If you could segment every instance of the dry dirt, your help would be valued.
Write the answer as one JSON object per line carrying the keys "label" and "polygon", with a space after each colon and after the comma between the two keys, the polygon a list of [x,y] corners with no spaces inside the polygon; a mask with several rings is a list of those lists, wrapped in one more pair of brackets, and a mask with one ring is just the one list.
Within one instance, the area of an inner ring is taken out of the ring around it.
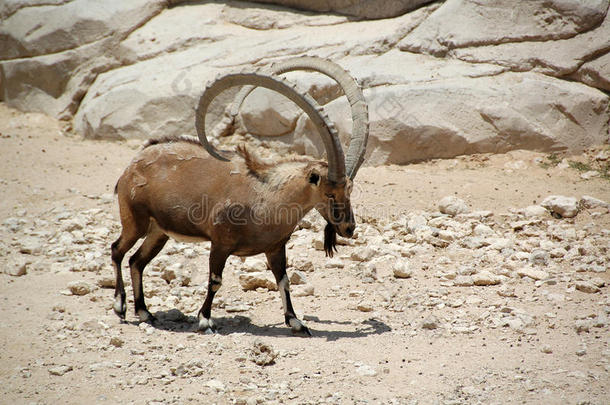
{"label": "dry dirt", "polygon": [[[221,328],[215,336],[195,333],[194,317],[203,300],[207,275],[207,244],[169,243],[144,277],[148,306],[162,321],[157,327],[137,323],[130,299],[127,323],[121,323],[112,310],[113,290],[102,286],[114,277],[108,248],[120,232],[117,206],[112,194],[114,183],[141,143],[89,141],[66,133],[57,121],[39,114],[23,114],[0,105],[0,311],[0,402],[7,404],[114,403],[156,404],[305,403],[363,403],[450,404],[473,403],[610,404],[609,264],[610,216],[608,208],[583,208],[576,218],[527,217],[522,210],[552,194],[580,197],[588,195],[610,202],[610,181],[603,178],[581,179],[581,172],[543,154],[519,151],[503,155],[475,156],[396,167],[365,168],[359,173],[354,199],[359,223],[358,238],[341,247],[337,257],[329,261],[318,247],[321,227],[312,215],[310,228],[297,231],[288,251],[291,272],[302,270],[306,285],[294,285],[296,310],[313,331],[313,338],[295,337],[284,324],[279,293],[264,288],[243,292],[238,279],[242,268],[253,265],[235,258],[229,262],[212,314]],[[465,200],[473,214],[451,217],[438,215],[438,200],[450,194]],[[567,159],[593,164],[602,147],[590,153]],[[394,277],[394,266],[406,271],[408,278]],[[26,275],[8,275],[21,269]]]}

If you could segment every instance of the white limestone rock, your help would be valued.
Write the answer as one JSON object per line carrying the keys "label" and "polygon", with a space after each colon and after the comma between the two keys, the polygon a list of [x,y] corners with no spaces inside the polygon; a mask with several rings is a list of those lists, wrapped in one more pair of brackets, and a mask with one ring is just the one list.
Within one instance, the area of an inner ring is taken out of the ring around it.
{"label": "white limestone rock", "polygon": [[442,213],[447,214],[453,216],[460,214],[468,213],[470,210],[468,206],[465,201],[457,197],[453,196],[448,196],[441,199],[438,203],[439,211]]}
{"label": "white limestone rock", "polygon": [[554,215],[559,217],[570,218],[575,217],[578,213],[580,209],[577,199],[573,197],[569,197],[557,195],[552,195],[542,200],[541,206],[545,208],[550,211]]}

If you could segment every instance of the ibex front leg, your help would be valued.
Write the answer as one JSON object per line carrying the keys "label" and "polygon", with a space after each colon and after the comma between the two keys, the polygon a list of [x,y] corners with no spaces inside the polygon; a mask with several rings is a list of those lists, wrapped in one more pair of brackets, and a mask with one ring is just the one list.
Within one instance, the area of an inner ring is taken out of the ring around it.
{"label": "ibex front leg", "polygon": [[269,264],[275,277],[276,281],[281,297],[283,305],[286,325],[290,326],[293,332],[305,334],[311,336],[311,332],[309,330],[296,316],[291,301],[289,289],[289,281],[286,272],[286,261],[285,244],[282,247],[275,251],[266,253]]}
{"label": "ibex front leg", "polygon": [[209,278],[207,295],[198,315],[199,323],[197,329],[206,333],[214,333],[216,328],[214,323],[211,318],[211,311],[213,299],[216,292],[220,289],[222,282],[222,274],[227,258],[230,255],[221,250],[217,249],[216,250],[212,244],[209,260]]}

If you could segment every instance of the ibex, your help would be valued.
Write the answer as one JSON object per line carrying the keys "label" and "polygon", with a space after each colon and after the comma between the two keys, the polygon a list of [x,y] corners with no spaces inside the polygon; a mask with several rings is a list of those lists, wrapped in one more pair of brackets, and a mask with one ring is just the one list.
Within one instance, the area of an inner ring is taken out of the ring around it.
{"label": "ibex", "polygon": [[[298,93],[293,85],[276,76],[257,73],[238,73],[225,75],[208,85],[200,100],[196,114],[196,126],[199,139],[188,137],[169,137],[149,141],[120,177],[115,190],[118,195],[122,232],[111,248],[116,280],[114,311],[124,319],[126,311],[126,300],[120,265],[125,254],[141,237],[145,240],[129,261],[136,313],[141,321],[154,322],[156,318],[147,310],[142,285],[143,269],[162,249],[169,237],[179,240],[211,242],[207,296],[198,314],[198,329],[212,334],[216,328],[211,318],[212,301],[221,284],[223,268],[229,255],[248,256],[265,253],[277,283],[282,300],[286,324],[295,332],[311,335],[309,329],[297,318],[291,303],[288,278],[286,274],[286,244],[302,217],[315,207],[326,220],[324,247],[330,257],[335,249],[337,233],[344,237],[353,237],[355,224],[350,202],[353,178],[363,160],[368,134],[368,113],[362,93],[355,81],[336,64],[316,58],[304,57],[285,62],[283,71],[302,69],[323,72],[340,83],[351,105],[354,127],[346,164],[337,133],[320,106],[309,95]],[[305,158],[285,159],[273,164],[261,161],[244,147],[238,148],[231,161],[214,149],[207,140],[205,121],[207,111],[212,100],[225,90],[237,86],[247,86],[245,92],[257,86],[276,91],[296,103],[311,119],[323,141],[327,155],[327,162]]]}

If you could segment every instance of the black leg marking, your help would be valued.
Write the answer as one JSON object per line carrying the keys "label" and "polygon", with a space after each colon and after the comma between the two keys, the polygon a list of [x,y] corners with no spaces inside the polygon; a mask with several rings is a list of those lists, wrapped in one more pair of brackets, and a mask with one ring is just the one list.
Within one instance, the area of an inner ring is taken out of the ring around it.
{"label": "black leg marking", "polygon": [[137,238],[128,239],[121,235],[111,246],[111,255],[115,272],[115,284],[114,303],[113,307],[114,311],[121,319],[125,319],[126,311],[126,297],[121,266],[125,253],[130,249],[137,240]]}
{"label": "black leg marking", "polygon": [[209,277],[208,288],[206,298],[198,314],[199,323],[198,326],[198,330],[208,334],[215,332],[216,326],[211,318],[211,313],[212,303],[215,295],[222,285],[222,273],[229,254],[216,248],[212,244],[209,260]]}
{"label": "black leg marking", "polygon": [[267,253],[267,258],[270,266],[275,277],[276,281],[281,297],[283,305],[286,325],[290,326],[293,332],[300,333],[311,336],[310,330],[297,318],[292,305],[289,288],[289,281],[286,272],[286,263],[285,244],[281,248],[274,252]]}
{"label": "black leg marking", "polygon": [[168,239],[168,237],[160,231],[157,227],[151,226],[149,233],[140,247],[129,260],[133,292],[134,296],[135,312],[142,322],[154,323],[156,319],[148,310],[145,303],[142,279],[143,272],[146,265],[161,251]]}

